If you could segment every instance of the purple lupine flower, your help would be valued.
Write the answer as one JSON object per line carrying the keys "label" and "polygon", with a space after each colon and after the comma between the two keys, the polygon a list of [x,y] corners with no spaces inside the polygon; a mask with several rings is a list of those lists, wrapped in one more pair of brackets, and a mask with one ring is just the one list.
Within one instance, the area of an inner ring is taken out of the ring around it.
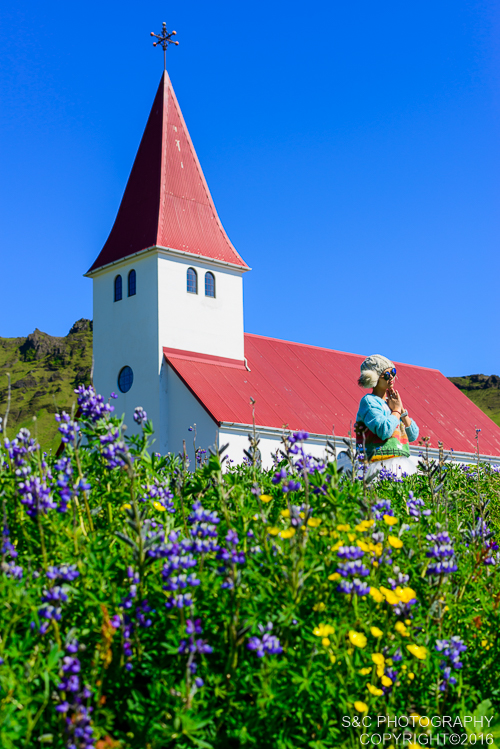
{"label": "purple lupine flower", "polygon": [[26,508],[26,513],[31,517],[36,517],[39,513],[46,514],[48,510],[57,507],[52,495],[51,490],[47,485],[45,480],[37,476],[29,476],[18,484],[18,491],[21,496],[21,502]]}
{"label": "purple lupine flower", "polygon": [[373,517],[377,520],[381,520],[384,515],[394,516],[394,512],[391,506],[390,500],[384,499],[376,502],[372,507],[372,511]]}
{"label": "purple lupine flower", "polygon": [[439,687],[440,691],[446,691],[449,685],[456,685],[457,679],[451,675],[451,669],[458,670],[462,668],[463,664],[460,659],[461,654],[467,650],[467,647],[460,637],[454,636],[447,640],[436,640],[435,650],[443,654],[444,658],[440,663],[440,668],[442,672],[442,676],[443,680]]}
{"label": "purple lupine flower", "polygon": [[458,569],[454,559],[455,552],[448,531],[442,531],[435,534],[427,534],[426,539],[431,544],[426,553],[426,557],[437,560],[427,566],[426,575],[445,575],[450,574]]}
{"label": "purple lupine flower", "polygon": [[91,721],[92,708],[83,703],[92,697],[91,689],[86,685],[81,685],[79,675],[81,668],[80,660],[75,655],[78,651],[78,641],[71,641],[66,648],[67,655],[63,658],[62,665],[63,675],[58,687],[61,693],[61,700],[55,709],[59,713],[65,717],[65,727],[67,739],[66,749],[94,749],[95,743]]}
{"label": "purple lupine flower", "polygon": [[114,407],[104,401],[103,396],[96,394],[95,389],[91,385],[87,387],[82,384],[74,391],[77,396],[77,401],[84,418],[95,423],[113,411]]}
{"label": "purple lupine flower", "polygon": [[10,577],[16,580],[21,580],[23,576],[23,567],[15,563],[15,560],[19,554],[10,540],[10,533],[5,517],[2,533],[2,541],[1,554],[2,558],[0,566],[1,571],[8,577]]}
{"label": "purple lupine flower", "polygon": [[358,560],[343,563],[339,563],[336,572],[340,574],[344,578],[356,576],[360,576],[365,577],[369,575],[370,570],[363,565],[362,561],[358,559]]}
{"label": "purple lupine flower", "polygon": [[401,478],[397,473],[390,470],[383,466],[377,475],[377,479],[381,481],[389,481],[395,483],[402,483],[404,478],[407,474],[402,474]]}
{"label": "purple lupine flower", "polygon": [[74,445],[77,440],[80,428],[79,424],[74,420],[63,410],[62,414],[55,414],[55,419],[60,425],[58,430],[61,435],[61,441],[66,444],[70,443]]}
{"label": "purple lupine flower", "polygon": [[6,439],[4,441],[4,445],[10,459],[16,468],[22,467],[25,463],[26,456],[30,456],[39,449],[39,446],[31,436],[30,431],[23,427],[12,441]]}
{"label": "purple lupine flower", "polygon": [[76,566],[77,565],[73,565],[63,564],[58,567],[56,566],[49,566],[46,573],[48,580],[61,580],[65,582],[71,582],[77,578],[80,574]]}
{"label": "purple lupine flower", "polygon": [[141,425],[147,421],[147,413],[144,408],[139,406],[135,408],[133,417],[135,422],[139,425]]}
{"label": "purple lupine flower", "polygon": [[273,628],[273,624],[269,621],[266,626],[259,624],[258,626],[261,636],[260,638],[256,636],[251,636],[247,644],[247,648],[256,652],[256,655],[260,658],[265,657],[266,654],[280,654],[284,651],[277,636],[270,634]]}
{"label": "purple lupine flower", "polygon": [[341,546],[337,551],[337,555],[340,559],[345,560],[350,560],[352,561],[363,558],[364,554],[363,550],[357,546]]}
{"label": "purple lupine flower", "polygon": [[125,466],[125,461],[123,457],[126,452],[126,447],[124,441],[120,439],[119,429],[109,426],[107,434],[99,437],[102,448],[102,454],[107,463],[108,467],[113,468]]}
{"label": "purple lupine flower", "polygon": [[283,480],[287,478],[287,474],[286,470],[283,466],[278,472],[276,472],[272,479],[272,483],[276,485],[280,483]]}
{"label": "purple lupine flower", "polygon": [[142,487],[146,495],[141,499],[145,502],[148,498],[153,501],[158,501],[170,513],[175,513],[175,508],[172,500],[174,496],[166,483],[161,481],[155,477],[152,485],[146,485]]}
{"label": "purple lupine flower", "polygon": [[431,509],[420,509],[425,507],[425,502],[420,498],[414,497],[413,491],[409,491],[408,499],[406,502],[406,504],[409,515],[417,519],[418,519],[422,516],[428,517],[431,513]]}

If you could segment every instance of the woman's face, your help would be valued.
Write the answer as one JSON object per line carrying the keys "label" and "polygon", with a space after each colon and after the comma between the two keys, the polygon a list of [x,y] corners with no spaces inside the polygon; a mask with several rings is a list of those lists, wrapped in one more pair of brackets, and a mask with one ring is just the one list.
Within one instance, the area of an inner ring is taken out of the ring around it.
{"label": "woman's face", "polygon": [[[380,387],[383,387],[384,392],[392,388],[393,388],[396,376],[393,372],[393,367],[387,369],[380,375],[378,383]],[[386,376],[389,375],[389,377]]]}

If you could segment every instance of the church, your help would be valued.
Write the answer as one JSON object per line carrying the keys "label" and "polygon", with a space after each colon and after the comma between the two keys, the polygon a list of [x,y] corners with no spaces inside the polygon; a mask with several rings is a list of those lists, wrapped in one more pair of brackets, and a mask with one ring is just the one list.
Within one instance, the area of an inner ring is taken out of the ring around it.
{"label": "church", "polygon": [[[86,275],[93,279],[94,386],[105,397],[116,391],[115,413],[124,414],[128,435],[138,430],[133,420],[134,407],[142,406],[153,421],[156,441],[153,449],[163,454],[181,452],[185,441],[192,465],[194,461],[194,446],[202,448],[229,443],[228,455],[236,463],[242,462],[254,416],[264,465],[269,467],[284,430],[307,430],[309,451],[321,458],[333,432],[339,449],[352,428],[360,399],[366,392],[357,385],[362,356],[244,332],[243,279],[251,271],[226,234],[214,204],[169,77],[164,70],[112,230],[102,250]],[[437,455],[439,441],[461,462],[475,459],[476,429],[480,429],[479,448],[484,459],[500,463],[500,428],[437,370],[397,362],[398,384],[405,406],[420,428],[420,437],[430,436],[431,454]],[[413,443],[411,453],[416,460],[421,447]]]}

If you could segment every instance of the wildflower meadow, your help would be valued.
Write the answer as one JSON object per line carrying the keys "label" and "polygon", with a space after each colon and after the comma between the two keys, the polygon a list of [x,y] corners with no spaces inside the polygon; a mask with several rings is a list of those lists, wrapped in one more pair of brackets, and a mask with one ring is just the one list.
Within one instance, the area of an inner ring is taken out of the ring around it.
{"label": "wildflower meadow", "polygon": [[[250,434],[246,460],[241,466],[232,464],[223,448],[196,452],[196,466],[190,466],[185,454],[161,456],[154,451],[154,429],[142,407],[134,412],[141,436],[126,437],[110,403],[82,384],[77,390],[78,414],[56,414],[62,447],[55,456],[43,453],[28,429],[9,439],[4,428],[0,457],[2,532],[0,588],[0,744],[3,749],[43,747],[74,749],[260,748],[287,749],[361,746],[364,716],[413,716],[428,740],[456,731],[472,743],[500,747],[500,550],[500,472],[490,464],[453,465],[441,450],[440,460],[431,459],[424,439],[419,473],[399,480],[388,472],[368,484],[362,455],[357,454],[353,473],[338,472],[333,438],[321,460],[308,456],[306,432],[285,433],[272,470],[261,469],[258,433]],[[481,732],[463,716],[488,717]],[[457,724],[430,721],[430,716],[453,716]]]}

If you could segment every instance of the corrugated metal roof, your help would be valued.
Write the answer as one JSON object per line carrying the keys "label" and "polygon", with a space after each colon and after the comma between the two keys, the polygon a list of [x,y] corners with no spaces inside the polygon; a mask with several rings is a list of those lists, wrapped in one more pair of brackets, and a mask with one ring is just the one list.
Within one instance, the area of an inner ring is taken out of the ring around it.
{"label": "corrugated metal roof", "polygon": [[[216,422],[252,423],[251,397],[255,399],[255,416],[257,425],[281,429],[284,425],[293,430],[304,429],[315,434],[330,434],[334,426],[336,436],[347,436],[356,415],[360,399],[367,392],[357,385],[362,356],[245,333],[245,355],[251,372],[245,368],[243,362],[238,366],[227,366],[203,355],[164,349],[165,358]],[[396,362],[398,372],[397,386],[405,406],[420,428],[420,436],[430,436],[433,448],[442,440],[445,448],[470,453],[475,451],[475,429],[480,428],[480,452],[485,455],[500,455],[500,428],[439,371]]]}
{"label": "corrugated metal roof", "polygon": [[113,227],[102,250],[89,272],[153,246],[175,249],[247,268],[227,236],[218,216],[198,159],[166,70],[162,77]]}

